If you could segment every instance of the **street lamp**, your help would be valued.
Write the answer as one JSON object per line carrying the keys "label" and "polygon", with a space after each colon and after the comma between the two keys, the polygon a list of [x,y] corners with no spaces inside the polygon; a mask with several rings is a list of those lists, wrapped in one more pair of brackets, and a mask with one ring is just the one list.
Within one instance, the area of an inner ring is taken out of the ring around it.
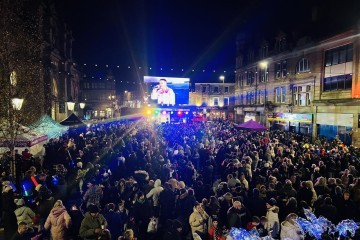
{"label": "street lamp", "polygon": [[82,102],[79,104],[80,108],[80,109],[84,109],[85,107],[85,103]]}
{"label": "street lamp", "polygon": [[73,100],[68,100],[70,101],[66,102],[68,110],[70,111],[74,111],[75,106],[75,102],[71,101]]}
{"label": "street lamp", "polygon": [[12,106],[14,110],[19,110],[17,111],[21,110],[21,109],[24,99],[18,98],[13,98],[11,99],[12,103]]}
{"label": "street lamp", "polygon": [[264,119],[265,127],[266,125],[266,111],[265,113],[267,98],[267,89],[268,73],[268,62],[266,61],[262,61],[261,63],[260,61],[260,66],[263,70],[264,68],[264,81],[265,85],[264,96],[264,109],[263,111]]}

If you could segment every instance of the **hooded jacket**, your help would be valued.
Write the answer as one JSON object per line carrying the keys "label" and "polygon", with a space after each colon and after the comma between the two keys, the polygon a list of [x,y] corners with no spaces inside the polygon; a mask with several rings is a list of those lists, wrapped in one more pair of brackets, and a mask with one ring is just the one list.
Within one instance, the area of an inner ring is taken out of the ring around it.
{"label": "hooded jacket", "polygon": [[207,225],[206,227],[207,219],[209,218],[208,214],[204,211],[204,212],[202,215],[201,213],[197,211],[196,207],[193,208],[193,212],[190,216],[189,219],[189,223],[191,227],[192,231],[192,233],[198,232],[205,233],[203,234],[207,233]]}
{"label": "hooded jacket", "polygon": [[154,188],[152,188],[148,194],[146,194],[147,199],[152,197],[153,205],[154,206],[158,206],[159,204],[159,196],[162,191],[163,191],[163,187],[161,187],[161,180],[159,179],[157,179],[154,184]]}
{"label": "hooded jacket", "polygon": [[303,240],[304,238],[304,237],[301,232],[301,230],[297,224],[293,224],[288,221],[283,221],[281,224],[281,228],[280,239],[283,240],[291,239],[292,240]]}
{"label": "hooded jacket", "polygon": [[276,235],[279,231],[279,217],[278,219],[279,208],[276,206],[272,206],[271,208],[267,209],[267,213],[266,216],[268,220],[268,221],[265,226],[268,231],[272,230]]}
{"label": "hooded jacket", "polygon": [[51,210],[49,215],[45,223],[44,227],[47,231],[50,228],[52,240],[62,240],[67,239],[66,236],[66,230],[70,227],[71,219],[70,215],[68,213],[64,207],[56,207]]}
{"label": "hooded jacket", "polygon": [[32,227],[33,225],[33,220],[32,220],[35,216],[35,214],[30,208],[26,206],[22,206],[14,211],[15,215],[16,215],[17,223],[23,222],[27,223],[29,227]]}

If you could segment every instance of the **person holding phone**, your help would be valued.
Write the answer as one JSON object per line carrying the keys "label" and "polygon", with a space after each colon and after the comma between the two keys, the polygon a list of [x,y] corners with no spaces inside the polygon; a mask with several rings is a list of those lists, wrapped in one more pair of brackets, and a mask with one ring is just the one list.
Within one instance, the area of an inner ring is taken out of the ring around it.
{"label": "person holding phone", "polygon": [[175,105],[175,94],[173,90],[167,86],[167,80],[165,79],[160,79],[159,82],[159,84],[154,87],[151,93],[151,99],[156,100],[157,100],[157,103],[163,105],[163,104],[170,105]]}

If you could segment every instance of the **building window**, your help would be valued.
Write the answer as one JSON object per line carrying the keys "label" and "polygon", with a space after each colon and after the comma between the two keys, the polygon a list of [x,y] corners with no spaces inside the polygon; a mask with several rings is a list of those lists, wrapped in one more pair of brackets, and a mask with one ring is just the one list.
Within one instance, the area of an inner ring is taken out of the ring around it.
{"label": "building window", "polygon": [[244,96],[242,95],[240,95],[240,105],[243,105],[244,103]]}
{"label": "building window", "polygon": [[240,77],[240,86],[244,86],[244,78],[245,80],[244,74],[241,74]]}
{"label": "building window", "polygon": [[324,78],[324,91],[333,91],[340,90],[351,89],[352,87],[352,75],[350,74],[345,74],[347,75],[342,75]]}
{"label": "building window", "polygon": [[279,79],[282,78],[286,78],[287,74],[287,61],[285,60],[277,63],[276,62],[275,68],[276,72],[275,70],[275,78]]}
{"label": "building window", "polygon": [[310,71],[310,65],[308,59],[304,58],[302,58],[298,63],[296,68],[296,72],[299,73],[306,72]]}
{"label": "building window", "polygon": [[343,46],[332,49],[325,52],[325,67],[335,65],[347,62],[351,62],[353,59],[353,46],[352,44],[348,44],[348,45]]}
{"label": "building window", "polygon": [[311,85],[304,85],[300,86],[294,86],[292,90],[293,98],[293,105],[296,106],[307,106],[311,105],[311,95],[312,97],[311,88],[312,90]]}
{"label": "building window", "polygon": [[206,91],[206,86],[202,86],[202,93],[205,93]]}
{"label": "building window", "polygon": [[283,86],[281,88],[281,102],[284,103],[286,102],[286,88],[287,87]]}
{"label": "building window", "polygon": [[202,98],[202,105],[206,105],[206,98]]}
{"label": "building window", "polygon": [[254,72],[250,71],[248,72],[247,73],[247,85],[249,86],[253,84],[254,82],[254,76],[255,78]]}
{"label": "building window", "polygon": [[275,94],[275,101],[276,103],[280,103],[281,101],[281,89],[278,87],[277,86],[274,90]]}
{"label": "building window", "polygon": [[214,106],[218,106],[219,104],[219,98],[213,98],[213,104]]}
{"label": "building window", "polygon": [[229,87],[225,87],[224,90],[225,93],[228,93],[229,91]]}
{"label": "building window", "polygon": [[215,86],[213,88],[213,92],[215,93],[219,93],[219,87]]}
{"label": "building window", "polygon": [[229,106],[229,98],[224,98],[224,106]]}

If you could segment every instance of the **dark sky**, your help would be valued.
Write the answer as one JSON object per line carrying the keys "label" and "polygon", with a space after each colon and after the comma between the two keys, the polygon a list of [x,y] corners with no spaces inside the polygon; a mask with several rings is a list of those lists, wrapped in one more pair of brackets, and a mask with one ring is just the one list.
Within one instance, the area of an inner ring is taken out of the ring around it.
{"label": "dark sky", "polygon": [[[79,63],[87,63],[87,66],[95,64],[103,66],[107,64],[113,68],[118,65],[117,74],[119,78],[136,78],[141,79],[143,74],[156,75],[174,75],[187,77],[198,72],[197,78],[218,77],[225,69],[231,79],[230,72],[235,69],[236,35],[240,32],[257,33],[265,35],[284,29],[290,32],[294,29],[299,29],[311,28],[312,7],[317,6],[318,12],[317,17],[326,24],[321,30],[325,35],[327,31],[343,28],[356,21],[359,10],[359,1],[352,0],[333,3],[335,1],[306,0],[302,1],[288,0],[206,0],[91,0],[87,1],[79,0],[75,1],[65,0],[65,18],[73,30],[73,34],[75,38],[74,49],[74,56]],[[203,74],[213,72],[212,76]],[[130,71],[127,66],[132,66]],[[148,72],[144,71],[145,66]]]}

